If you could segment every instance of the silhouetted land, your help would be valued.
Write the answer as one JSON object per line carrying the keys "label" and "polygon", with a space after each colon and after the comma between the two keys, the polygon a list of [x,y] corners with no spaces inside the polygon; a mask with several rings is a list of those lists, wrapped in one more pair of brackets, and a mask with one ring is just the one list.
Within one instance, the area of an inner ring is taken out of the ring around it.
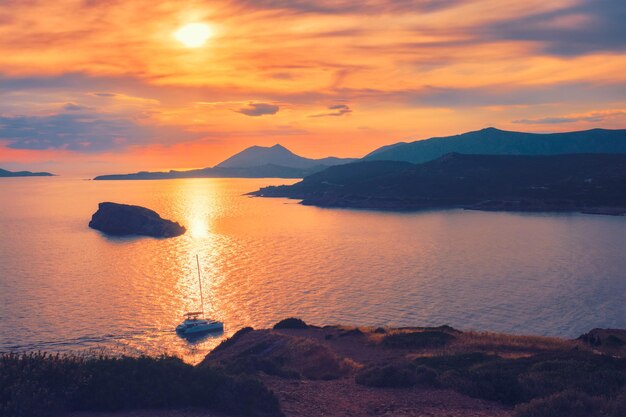
{"label": "silhouetted land", "polygon": [[240,330],[216,348],[199,365],[191,366],[174,357],[122,357],[30,354],[0,354],[0,415],[43,417],[59,416],[74,411],[119,411],[115,416],[126,416],[123,410],[144,409],[174,409],[171,413],[163,412],[159,416],[206,415],[180,409],[190,406],[231,415],[306,416],[375,416],[379,415],[481,417],[546,417],[550,416],[623,417],[626,409],[626,330],[596,329],[574,340],[533,336],[522,336],[457,330],[449,326],[398,328],[334,326],[310,326],[301,320],[291,318],[278,323],[273,329],[255,330],[249,327]]}
{"label": "silhouetted land", "polygon": [[303,204],[315,206],[399,210],[413,210],[431,208],[463,208],[484,210],[539,211],[553,212],[570,211],[609,214],[622,214],[626,212],[626,154],[584,154],[540,156],[474,155],[448,154],[436,160],[417,165],[398,161],[380,161],[362,162],[332,167],[319,173],[306,177],[302,181],[290,186],[266,187],[250,194],[265,197],[284,197],[301,199]]}
{"label": "silhouetted land", "polygon": [[543,134],[505,131],[494,128],[488,128],[447,137],[439,137],[407,143],[403,142],[382,147],[367,155],[363,160],[391,160],[415,163],[421,163],[436,159],[446,154],[451,153],[494,155],[546,155],[592,153],[626,153],[626,130],[593,129],[584,131]]}
{"label": "silhouetted land", "polygon": [[329,157],[320,159],[305,158],[297,155],[278,144],[270,147],[253,146],[232,156],[214,167],[184,171],[154,172],[140,172],[132,174],[106,175],[95,177],[94,180],[147,180],[189,178],[302,178],[313,173],[321,171],[331,166],[355,161],[355,159]]}
{"label": "silhouetted land", "polygon": [[22,171],[14,172],[2,169],[0,169],[0,177],[15,177],[44,176],[54,176],[54,174],[46,172],[38,172]]}
{"label": "silhouetted land", "polygon": [[109,235],[117,236],[140,235],[161,238],[173,237],[181,235],[186,232],[186,228],[175,222],[162,218],[159,214],[152,210],[139,206],[122,204],[110,202],[99,203],[98,209],[93,215],[88,227],[104,232]]}

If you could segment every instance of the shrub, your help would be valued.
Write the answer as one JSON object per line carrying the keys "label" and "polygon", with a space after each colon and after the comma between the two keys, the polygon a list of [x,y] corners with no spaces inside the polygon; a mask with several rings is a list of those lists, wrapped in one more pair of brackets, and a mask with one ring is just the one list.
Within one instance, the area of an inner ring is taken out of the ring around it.
{"label": "shrub", "polygon": [[475,365],[497,360],[501,359],[497,356],[477,352],[473,353],[468,353],[452,355],[447,355],[424,357],[415,358],[414,363],[418,365],[424,365],[441,371],[445,370],[460,369],[465,369]]}
{"label": "shrub", "polygon": [[339,337],[356,336],[362,336],[365,334],[357,327],[354,328],[349,330],[342,331],[339,335]]}
{"label": "shrub", "polygon": [[397,333],[388,335],[383,338],[382,345],[391,348],[398,348],[417,349],[439,347],[446,345],[456,338],[455,336],[441,331],[417,331],[419,332]]}
{"label": "shrub", "polygon": [[361,370],[356,374],[355,379],[358,384],[373,387],[410,387],[416,385],[417,381],[416,368],[412,364],[408,363],[401,363],[368,367]]}
{"label": "shrub", "polygon": [[417,367],[409,362],[399,362],[394,364],[382,365],[375,365],[361,369],[355,376],[355,380],[358,384],[373,387],[384,387],[388,388],[409,387],[417,385],[434,385],[437,375],[435,371],[427,367],[421,366]]}
{"label": "shrub", "polygon": [[518,405],[514,410],[514,417],[592,417],[605,415],[603,412],[603,401],[597,398],[591,397],[587,394],[572,390],[568,390],[551,395],[548,397],[535,399],[527,403]]}
{"label": "shrub", "polygon": [[0,415],[20,417],[50,417],[60,415],[67,411],[108,411],[141,408],[167,408],[192,406],[203,407],[226,413],[242,415],[280,415],[278,400],[259,380],[229,375],[222,370],[212,367],[193,367],[174,357],[88,357],[37,353],[18,355],[0,355]]}
{"label": "shrub", "polygon": [[298,318],[288,318],[280,321],[274,325],[273,329],[307,329],[309,326],[302,320]]}
{"label": "shrub", "polygon": [[564,351],[538,354],[530,357],[514,359],[507,359],[481,353],[474,353],[446,356],[422,357],[414,360],[415,365],[427,366],[437,372],[437,382],[441,385],[474,397],[497,401],[513,405],[540,398],[544,398],[565,391],[577,391],[593,397],[614,398],[626,385],[626,360],[581,351]]}

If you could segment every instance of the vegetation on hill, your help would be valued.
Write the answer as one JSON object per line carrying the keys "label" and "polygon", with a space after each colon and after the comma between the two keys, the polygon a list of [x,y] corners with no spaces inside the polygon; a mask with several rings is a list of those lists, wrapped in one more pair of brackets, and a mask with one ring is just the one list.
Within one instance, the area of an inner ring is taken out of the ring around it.
{"label": "vegetation on hill", "polygon": [[233,376],[216,367],[193,367],[174,357],[129,357],[50,355],[43,353],[0,355],[0,415],[18,417],[50,417],[63,415],[69,411],[112,411],[116,410],[178,408],[191,406],[204,408],[233,415],[260,415],[277,416],[281,415],[277,398],[255,377],[242,375]]}
{"label": "vegetation on hill", "polygon": [[[292,317],[271,329],[255,330],[249,327],[242,329],[211,352],[201,364],[191,366],[174,357],[124,357],[29,354],[0,354],[0,416],[55,417],[70,411],[107,411],[141,409],[175,409],[197,407],[231,415],[281,415],[281,403],[289,415],[320,415],[317,401],[324,401],[324,415],[341,415],[346,410],[353,410],[353,415],[367,414],[366,410],[402,410],[403,415],[421,415],[424,403],[407,401],[409,396],[422,396],[441,416],[453,414],[448,401],[452,391],[464,401],[463,415],[512,415],[516,417],[621,417],[626,415],[626,331],[613,329],[595,329],[576,340],[461,331],[448,326],[399,328],[327,326],[321,327],[309,325]],[[345,401],[352,396],[358,397],[363,407]],[[325,393],[320,398],[316,394],[320,389]]]}
{"label": "vegetation on hill", "polygon": [[491,127],[480,130],[447,137],[438,137],[407,143],[398,143],[382,147],[367,155],[363,160],[383,160],[404,161],[414,163],[421,163],[436,159],[448,153],[499,155],[546,155],[592,153],[626,153],[626,130],[593,129],[584,131],[543,134],[505,131]]}
{"label": "vegetation on hill", "polygon": [[586,154],[543,156],[469,155],[449,154],[436,160],[418,165],[405,162],[387,161],[364,162],[337,166],[307,177],[302,181],[290,186],[268,187],[250,194],[267,197],[285,197],[303,199],[303,204],[330,207],[344,207],[401,210],[460,207],[487,210],[546,211],[585,211],[598,213],[619,214],[626,212],[626,154]]}

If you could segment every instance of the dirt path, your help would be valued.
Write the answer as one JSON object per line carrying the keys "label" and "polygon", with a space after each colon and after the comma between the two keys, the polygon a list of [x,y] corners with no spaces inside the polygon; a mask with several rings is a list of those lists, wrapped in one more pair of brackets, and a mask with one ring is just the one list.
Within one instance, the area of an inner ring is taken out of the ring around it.
{"label": "dirt path", "polygon": [[498,404],[470,398],[449,390],[434,390],[422,388],[386,389],[366,387],[356,384],[352,377],[329,381],[289,380],[273,377],[265,377],[264,381],[278,396],[283,411],[287,417],[313,417],[326,416],[359,417],[372,416],[399,417],[403,416],[438,417],[506,417],[511,416],[510,410]]}

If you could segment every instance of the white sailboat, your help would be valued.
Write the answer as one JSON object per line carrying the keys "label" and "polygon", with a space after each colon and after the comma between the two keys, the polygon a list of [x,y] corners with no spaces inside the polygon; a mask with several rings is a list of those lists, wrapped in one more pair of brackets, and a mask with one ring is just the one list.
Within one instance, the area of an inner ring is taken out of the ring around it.
{"label": "white sailboat", "polygon": [[181,336],[198,336],[205,333],[223,331],[224,326],[222,322],[215,320],[205,318],[204,313],[204,307],[202,287],[200,272],[199,260],[198,255],[196,255],[201,303],[201,311],[197,312],[189,312],[184,314],[184,319],[182,323],[176,327],[176,332]]}

